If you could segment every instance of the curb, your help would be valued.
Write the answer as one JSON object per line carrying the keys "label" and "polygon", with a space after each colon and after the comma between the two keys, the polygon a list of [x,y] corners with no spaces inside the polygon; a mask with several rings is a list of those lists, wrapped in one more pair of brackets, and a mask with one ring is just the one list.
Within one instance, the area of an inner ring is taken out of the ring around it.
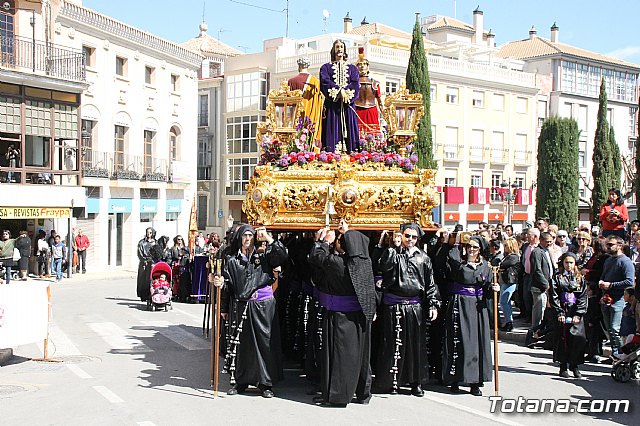
{"label": "curb", "polygon": [[5,364],[12,358],[13,354],[13,349],[9,348],[7,349],[0,349],[0,366],[4,365]]}

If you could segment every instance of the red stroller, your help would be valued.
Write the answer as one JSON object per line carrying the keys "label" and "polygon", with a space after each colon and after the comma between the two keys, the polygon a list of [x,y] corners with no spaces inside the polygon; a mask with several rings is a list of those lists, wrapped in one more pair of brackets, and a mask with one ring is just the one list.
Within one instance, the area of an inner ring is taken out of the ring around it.
{"label": "red stroller", "polygon": [[158,310],[164,307],[166,312],[170,306],[172,310],[171,300],[172,298],[172,287],[171,283],[172,271],[170,266],[164,262],[158,262],[152,267],[151,274],[150,297],[147,301],[147,310]]}

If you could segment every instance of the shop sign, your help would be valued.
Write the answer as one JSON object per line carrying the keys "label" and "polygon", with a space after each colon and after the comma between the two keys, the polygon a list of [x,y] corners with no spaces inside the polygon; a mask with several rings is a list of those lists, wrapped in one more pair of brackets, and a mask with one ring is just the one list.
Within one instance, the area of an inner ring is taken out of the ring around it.
{"label": "shop sign", "polygon": [[59,218],[70,218],[70,208],[50,207],[0,207],[0,219],[36,219]]}

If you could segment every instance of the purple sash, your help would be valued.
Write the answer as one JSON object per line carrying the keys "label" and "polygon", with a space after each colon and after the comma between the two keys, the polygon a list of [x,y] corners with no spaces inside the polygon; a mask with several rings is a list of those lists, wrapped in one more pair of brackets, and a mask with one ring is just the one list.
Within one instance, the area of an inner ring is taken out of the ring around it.
{"label": "purple sash", "polygon": [[458,294],[464,296],[472,296],[481,297],[483,294],[483,290],[481,287],[477,287],[472,285],[467,285],[460,283],[456,282],[452,282],[450,285],[451,293]]}
{"label": "purple sash", "polygon": [[363,311],[356,296],[341,296],[328,294],[321,291],[317,290],[317,298],[320,304],[328,310],[338,312],[354,312]]}
{"label": "purple sash", "polygon": [[577,299],[576,298],[575,294],[572,292],[564,292],[560,294],[560,299],[563,304],[571,305],[575,304]]}
{"label": "purple sash", "polygon": [[413,304],[420,304],[421,300],[420,296],[408,297],[404,297],[384,292],[383,303],[386,305],[396,305],[400,304],[404,305]]}
{"label": "purple sash", "polygon": [[250,299],[250,300],[257,301],[261,301],[273,298],[273,290],[272,288],[269,284],[268,286],[260,288],[253,293]]}

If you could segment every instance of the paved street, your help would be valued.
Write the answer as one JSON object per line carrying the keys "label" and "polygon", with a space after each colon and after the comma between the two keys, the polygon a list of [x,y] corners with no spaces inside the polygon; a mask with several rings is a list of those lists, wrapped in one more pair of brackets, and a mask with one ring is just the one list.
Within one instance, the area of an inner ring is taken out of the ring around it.
{"label": "paved street", "polygon": [[[637,424],[640,404],[640,386],[637,381],[624,384],[614,382],[609,375],[610,366],[587,364],[583,367],[584,380],[561,380],[548,352],[529,349],[505,342],[500,343],[500,394],[505,398],[569,398],[574,401],[587,398],[631,399],[631,411],[625,414],[491,414],[488,396],[493,394],[493,383],[485,386],[482,399],[468,394],[453,395],[440,386],[429,387],[425,397],[375,395],[369,406],[350,405],[347,409],[320,408],[311,404],[311,396],[306,395],[309,386],[296,368],[286,369],[286,381],[275,387],[276,399],[266,400],[254,394],[227,397],[224,393],[215,401],[209,384],[210,342],[201,338],[202,306],[176,303],[172,312],[148,312],[135,296],[135,273],[109,280],[103,275],[80,275],[52,287],[53,319],[50,332],[50,356],[64,363],[45,363],[30,361],[31,357],[42,356],[42,346],[34,344],[15,348],[10,364],[0,367],[0,423],[8,425],[28,424],[83,425],[137,425],[222,424],[223,419],[230,424],[380,424],[392,422],[407,424],[415,422],[431,424],[538,424],[542,421],[552,424],[601,423]],[[226,391],[227,377],[221,376],[222,389]]]}

